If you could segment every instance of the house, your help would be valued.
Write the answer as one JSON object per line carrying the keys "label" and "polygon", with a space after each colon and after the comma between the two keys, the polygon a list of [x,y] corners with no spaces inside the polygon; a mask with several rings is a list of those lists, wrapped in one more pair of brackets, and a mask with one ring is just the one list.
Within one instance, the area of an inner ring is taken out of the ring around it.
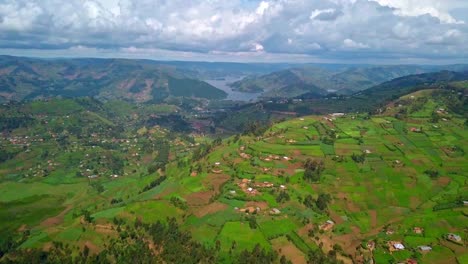
{"label": "house", "polygon": [[393,243],[393,247],[398,250],[404,250],[405,248],[403,244],[399,243],[395,243],[394,245]]}
{"label": "house", "polygon": [[368,149],[367,149],[363,151],[365,154],[371,154],[372,152]]}
{"label": "house", "polygon": [[366,243],[368,249],[371,250],[371,251],[375,249],[375,241],[371,241],[373,240],[369,241],[368,240],[367,245]]}
{"label": "house", "polygon": [[249,213],[256,213],[257,211],[257,209],[253,207],[246,207],[248,208],[243,208],[239,210],[240,212]]}
{"label": "house", "polygon": [[420,133],[421,131],[421,129],[413,127],[411,128],[410,129],[411,132]]}
{"label": "house", "polygon": [[233,195],[237,193],[236,192],[235,190],[230,190],[229,193]]}
{"label": "house", "polygon": [[242,183],[249,183],[252,181],[249,179],[244,179],[246,178],[242,179]]}
{"label": "house", "polygon": [[463,201],[464,206],[468,206],[468,201]]}
{"label": "house", "polygon": [[423,246],[419,246],[418,249],[423,252],[427,252],[432,250],[433,249],[429,246],[421,245]]}
{"label": "house", "polygon": [[456,242],[458,243],[462,241],[461,237],[459,235],[451,233],[447,234],[446,238],[451,241]]}
{"label": "house", "polygon": [[414,227],[413,230],[414,233],[418,234],[422,234],[424,231],[424,229],[420,227]]}
{"label": "house", "polygon": [[220,162],[215,162],[215,166],[219,166],[220,164]]}
{"label": "house", "polygon": [[290,158],[286,156],[284,156],[283,159],[287,161],[291,159]]}
{"label": "house", "polygon": [[388,245],[390,252],[395,251],[400,251],[405,249],[404,245],[399,241],[390,241],[389,240]]}
{"label": "house", "polygon": [[240,153],[240,157],[244,158],[245,159],[249,159],[252,157],[248,154],[244,153]]}
{"label": "house", "polygon": [[340,117],[346,115],[343,113],[332,113],[331,116],[336,117]]}
{"label": "house", "polygon": [[272,215],[277,215],[281,213],[281,211],[280,210],[276,208],[272,208],[269,213]]}
{"label": "house", "polygon": [[387,229],[386,232],[387,235],[390,235],[394,234],[394,230],[392,229]]}
{"label": "house", "polygon": [[331,220],[327,220],[325,223],[319,226],[319,229],[326,231],[331,230],[333,227],[335,223]]}

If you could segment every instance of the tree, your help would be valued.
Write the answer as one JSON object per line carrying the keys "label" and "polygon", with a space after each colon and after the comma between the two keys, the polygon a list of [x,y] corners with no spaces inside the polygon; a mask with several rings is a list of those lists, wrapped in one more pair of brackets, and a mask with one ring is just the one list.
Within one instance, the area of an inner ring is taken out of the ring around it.
{"label": "tree", "polygon": [[250,216],[248,220],[249,220],[249,226],[251,229],[255,229],[257,228],[257,224],[255,216],[251,215],[253,216]]}
{"label": "tree", "polygon": [[304,175],[304,179],[312,182],[316,182],[320,180],[320,176],[324,169],[324,165],[323,161],[319,161],[310,159],[307,159],[304,165],[304,170],[305,168]]}
{"label": "tree", "polygon": [[306,207],[311,208],[312,208],[314,204],[314,200],[312,196],[310,194],[306,196],[303,203]]}
{"label": "tree", "polygon": [[329,194],[319,194],[319,195],[316,202],[316,206],[321,210],[325,210],[327,208],[329,201],[330,203],[331,198]]}

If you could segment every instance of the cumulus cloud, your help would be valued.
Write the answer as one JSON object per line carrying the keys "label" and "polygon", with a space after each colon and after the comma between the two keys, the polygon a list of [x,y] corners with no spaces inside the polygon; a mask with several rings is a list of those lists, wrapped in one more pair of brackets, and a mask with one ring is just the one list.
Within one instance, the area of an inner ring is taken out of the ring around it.
{"label": "cumulus cloud", "polygon": [[358,56],[362,58],[458,58],[468,55],[468,27],[463,19],[452,14],[468,8],[468,2],[461,0],[270,0],[257,1],[233,0],[228,1],[218,0],[80,0],[0,0],[0,50],[8,51],[16,49],[53,51],[64,50],[88,49],[100,53],[151,54],[180,54],[184,56],[188,54],[207,54],[219,57],[252,54],[266,58],[286,58],[288,53],[291,57],[333,59],[345,59]]}

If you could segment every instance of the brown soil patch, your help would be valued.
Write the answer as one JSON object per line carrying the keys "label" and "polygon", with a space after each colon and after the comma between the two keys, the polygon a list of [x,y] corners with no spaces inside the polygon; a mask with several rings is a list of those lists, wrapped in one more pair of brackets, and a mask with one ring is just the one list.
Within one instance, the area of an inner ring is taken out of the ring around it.
{"label": "brown soil patch", "polygon": [[98,254],[101,250],[100,248],[90,241],[85,241],[83,245],[80,248],[83,250],[85,246],[89,248],[90,255],[94,254]]}
{"label": "brown soil patch", "polygon": [[206,215],[215,213],[219,211],[222,211],[228,208],[229,207],[225,204],[219,202],[215,202],[208,205],[198,208],[193,208],[193,214],[198,217],[202,217]]}
{"label": "brown soil patch", "polygon": [[375,210],[369,210],[370,222],[372,228],[375,228],[376,227],[378,223],[377,218],[377,211]]}
{"label": "brown soil patch", "polygon": [[17,230],[17,232],[21,232],[19,233],[26,231],[28,228],[26,224],[24,224],[20,226]]}
{"label": "brown soil patch", "polygon": [[293,153],[294,156],[297,157],[302,155],[300,151],[301,150],[294,150]]}
{"label": "brown soil patch", "polygon": [[421,160],[417,159],[414,159],[410,161],[412,162],[412,163],[416,165],[423,166],[424,164],[425,163]]}
{"label": "brown soil patch", "polygon": [[212,175],[208,175],[206,179],[204,180],[204,184],[211,185],[212,185],[215,191],[218,192],[219,192],[221,187],[224,183],[230,179],[230,176],[225,174],[210,174]]}
{"label": "brown soil patch", "polygon": [[293,243],[289,242],[286,244],[280,242],[282,241],[274,240],[272,242],[273,248],[277,251],[279,255],[283,255],[289,260],[293,263],[298,264],[305,264],[307,263],[306,258],[303,252],[298,249]]}
{"label": "brown soil patch", "polygon": [[40,225],[44,227],[49,227],[61,224],[62,223],[67,212],[69,212],[72,208],[71,204],[70,206],[69,204],[60,214],[54,217],[52,217],[48,218],[43,221],[42,221]]}
{"label": "brown soil patch", "polygon": [[215,195],[215,192],[213,191],[206,191],[202,192],[198,192],[190,194],[189,195],[185,197],[189,206],[201,205],[205,205],[209,203],[211,198],[211,197]]}
{"label": "brown soil patch", "polygon": [[109,235],[117,235],[117,231],[113,229],[113,226],[109,224],[96,224],[94,227],[96,232],[99,233]]}
{"label": "brown soil patch", "polygon": [[314,225],[312,224],[308,224],[304,226],[297,231],[297,234],[302,237],[307,237],[308,235],[309,230],[312,229],[313,229]]}
{"label": "brown soil patch", "polygon": [[415,196],[411,196],[410,199],[410,207],[413,209],[417,208],[420,204],[421,202],[419,198]]}
{"label": "brown soil patch", "polygon": [[119,84],[117,88],[120,90],[128,91],[135,83],[136,81],[136,79],[128,79],[130,80],[126,80]]}
{"label": "brown soil patch", "polygon": [[346,201],[346,206],[349,211],[354,213],[355,212],[360,212],[360,209],[356,204],[349,200]]}
{"label": "brown soil patch", "polygon": [[446,176],[442,177],[439,177],[437,181],[437,184],[440,186],[446,186],[451,182],[451,178],[450,178]]}
{"label": "brown soil patch", "polygon": [[329,210],[329,214],[331,219],[332,220],[336,223],[334,224],[340,224],[344,222],[344,221],[341,216],[336,213],[335,211],[331,210]]}
{"label": "brown soil patch", "polygon": [[47,242],[43,245],[42,249],[44,249],[42,250],[47,252],[50,251],[53,247],[53,243],[51,242]]}
{"label": "brown soil patch", "polygon": [[288,168],[284,168],[274,169],[273,172],[274,175],[280,175],[280,171],[284,171],[286,175],[290,175],[291,176],[295,174],[296,169],[299,169],[303,167],[303,165],[299,162],[295,162],[297,163],[292,164],[288,162],[285,164],[287,167]]}

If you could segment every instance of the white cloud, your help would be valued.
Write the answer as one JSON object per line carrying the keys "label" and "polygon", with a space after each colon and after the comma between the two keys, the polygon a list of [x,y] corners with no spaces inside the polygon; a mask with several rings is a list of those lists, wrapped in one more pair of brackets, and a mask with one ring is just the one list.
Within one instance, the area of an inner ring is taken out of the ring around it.
{"label": "white cloud", "polygon": [[264,50],[264,46],[258,43],[254,43],[253,48],[250,50],[257,52],[263,52]]}
{"label": "white cloud", "polygon": [[458,0],[393,0],[371,0],[379,3],[380,5],[395,8],[395,14],[403,16],[419,16],[427,14],[434,17],[439,19],[442,23],[457,24],[463,24],[466,22],[457,20],[449,14],[448,10],[452,4],[457,4]]}
{"label": "white cloud", "polygon": [[166,54],[189,52],[222,56],[250,53],[270,58],[276,54],[291,54],[328,59],[343,59],[356,57],[405,58],[459,58],[468,55],[468,25],[452,15],[453,11],[468,9],[468,1],[458,0],[272,0],[255,1],[235,0],[169,0],[0,0],[0,49],[67,50],[73,47],[86,47],[97,52],[121,51],[127,54],[141,54],[146,52],[166,50]]}
{"label": "white cloud", "polygon": [[343,41],[343,44],[345,48],[360,49],[368,48],[370,47],[366,44],[354,41],[354,40],[348,38]]}

